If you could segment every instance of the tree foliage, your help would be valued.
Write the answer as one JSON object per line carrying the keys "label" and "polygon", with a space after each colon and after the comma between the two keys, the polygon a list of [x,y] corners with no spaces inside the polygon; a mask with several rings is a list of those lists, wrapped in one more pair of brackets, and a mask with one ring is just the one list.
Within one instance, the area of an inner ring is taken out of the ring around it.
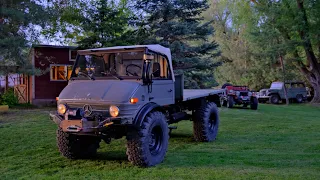
{"label": "tree foliage", "polygon": [[93,3],[91,8],[85,12],[86,16],[85,16],[80,24],[84,31],[87,36],[84,36],[78,43],[81,47],[85,48],[100,47],[107,47],[117,45],[127,45],[131,44],[129,36],[132,31],[128,28],[128,24],[130,16],[130,11],[126,6],[125,2],[121,2],[118,4],[112,1],[99,0]]}
{"label": "tree foliage", "polygon": [[[229,63],[223,68],[225,68],[231,65],[235,67],[239,70],[250,61],[250,66],[258,78],[253,82],[260,82],[269,77],[272,79],[282,78],[281,61],[282,59],[286,70],[285,78],[279,79],[294,80],[300,80],[303,75],[315,90],[315,95],[314,102],[320,102],[320,75],[319,56],[320,52],[319,29],[319,13],[320,7],[319,2],[311,0],[295,0],[297,1],[285,0],[274,1],[266,0],[242,0],[238,1],[230,0],[213,0],[213,7],[220,5],[224,7],[222,11],[214,16],[217,20],[216,26],[221,26],[221,32],[224,32],[220,42],[227,44],[222,51]],[[238,42],[242,42],[241,47],[234,47],[234,43],[229,42],[228,39]],[[238,59],[242,66],[235,66]],[[241,51],[244,47],[248,47],[245,52]],[[244,77],[248,76],[250,71],[245,73]],[[258,76],[265,74],[264,78]],[[234,53],[227,51],[234,50]],[[230,21],[226,24],[226,19]]]}
{"label": "tree foliage", "polygon": [[153,43],[157,43],[170,48],[172,53],[174,66],[176,72],[185,74],[185,86],[188,88],[204,88],[216,85],[213,75],[213,69],[220,64],[215,59],[218,54],[216,50],[218,46],[215,42],[209,39],[209,36],[213,34],[214,30],[210,22],[203,22],[203,19],[201,15],[208,7],[207,1],[203,0],[199,1],[193,0],[166,0],[162,1],[154,0],[138,0],[134,7],[142,13],[139,25],[143,35],[147,38],[141,43],[146,44]]}
{"label": "tree foliage", "polygon": [[60,1],[53,1],[53,5],[52,8],[55,15],[51,20],[50,26],[43,30],[43,34],[49,39],[59,42],[62,44],[77,45],[81,48],[108,47],[108,46],[132,44],[134,39],[132,35],[132,29],[128,26],[132,18],[132,12],[128,6],[128,1],[126,0],[117,1],[113,0],[72,0],[61,3]]}
{"label": "tree foliage", "polygon": [[[0,70],[0,74],[17,73],[23,73],[30,74],[35,73],[28,60],[28,47],[30,47],[30,42],[35,41],[38,35],[35,27],[41,25],[39,26],[44,26],[47,20],[46,18],[47,12],[44,7],[38,4],[34,1],[28,0],[2,0],[0,3],[0,66],[3,66]],[[19,67],[17,68],[11,68],[13,67]]]}
{"label": "tree foliage", "polygon": [[[286,62],[286,73],[284,79],[279,60],[274,52],[267,53],[264,46],[258,45],[252,41],[251,34],[256,25],[255,23],[258,22],[259,18],[251,9],[251,5],[249,1],[227,0],[213,0],[210,7],[205,14],[206,20],[214,19],[214,26],[216,30],[216,34],[213,38],[219,43],[222,53],[221,59],[223,63],[223,65],[219,67],[215,73],[219,83],[222,84],[226,82],[229,82],[233,84],[246,85],[255,90],[269,87],[272,81],[292,80],[301,79],[297,71],[291,63]],[[264,43],[265,41],[260,42]]]}

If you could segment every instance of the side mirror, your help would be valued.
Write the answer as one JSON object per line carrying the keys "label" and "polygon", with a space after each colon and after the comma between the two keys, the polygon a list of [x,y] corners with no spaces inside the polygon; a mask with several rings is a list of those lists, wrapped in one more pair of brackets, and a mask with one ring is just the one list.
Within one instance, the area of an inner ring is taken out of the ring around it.
{"label": "side mirror", "polygon": [[152,83],[152,76],[151,78],[152,74],[150,72],[151,62],[148,60],[144,60],[143,67],[143,72],[142,76],[143,82],[146,86],[147,85],[151,83]]}

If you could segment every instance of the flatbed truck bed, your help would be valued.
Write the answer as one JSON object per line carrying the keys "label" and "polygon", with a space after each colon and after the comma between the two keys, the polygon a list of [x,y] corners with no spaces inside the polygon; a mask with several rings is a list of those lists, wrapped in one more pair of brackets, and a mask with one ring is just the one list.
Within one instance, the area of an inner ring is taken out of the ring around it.
{"label": "flatbed truck bed", "polygon": [[225,91],[222,89],[184,89],[183,92],[183,101],[186,101],[199,98],[203,97],[207,97],[209,96],[222,94]]}

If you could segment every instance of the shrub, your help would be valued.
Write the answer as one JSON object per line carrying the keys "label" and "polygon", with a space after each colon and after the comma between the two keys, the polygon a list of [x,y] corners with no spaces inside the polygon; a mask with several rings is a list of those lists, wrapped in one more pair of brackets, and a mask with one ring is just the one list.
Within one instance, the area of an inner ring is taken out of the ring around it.
{"label": "shrub", "polygon": [[19,104],[18,98],[14,95],[14,90],[12,89],[7,90],[2,96],[1,94],[1,103],[4,105],[8,105],[10,107],[14,106]]}

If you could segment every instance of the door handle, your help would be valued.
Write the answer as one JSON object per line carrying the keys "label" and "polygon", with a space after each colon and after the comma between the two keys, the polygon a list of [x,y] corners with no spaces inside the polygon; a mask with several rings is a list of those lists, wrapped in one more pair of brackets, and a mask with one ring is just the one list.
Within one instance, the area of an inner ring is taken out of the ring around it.
{"label": "door handle", "polygon": [[168,92],[172,92],[172,89],[171,89],[169,90],[168,91]]}

